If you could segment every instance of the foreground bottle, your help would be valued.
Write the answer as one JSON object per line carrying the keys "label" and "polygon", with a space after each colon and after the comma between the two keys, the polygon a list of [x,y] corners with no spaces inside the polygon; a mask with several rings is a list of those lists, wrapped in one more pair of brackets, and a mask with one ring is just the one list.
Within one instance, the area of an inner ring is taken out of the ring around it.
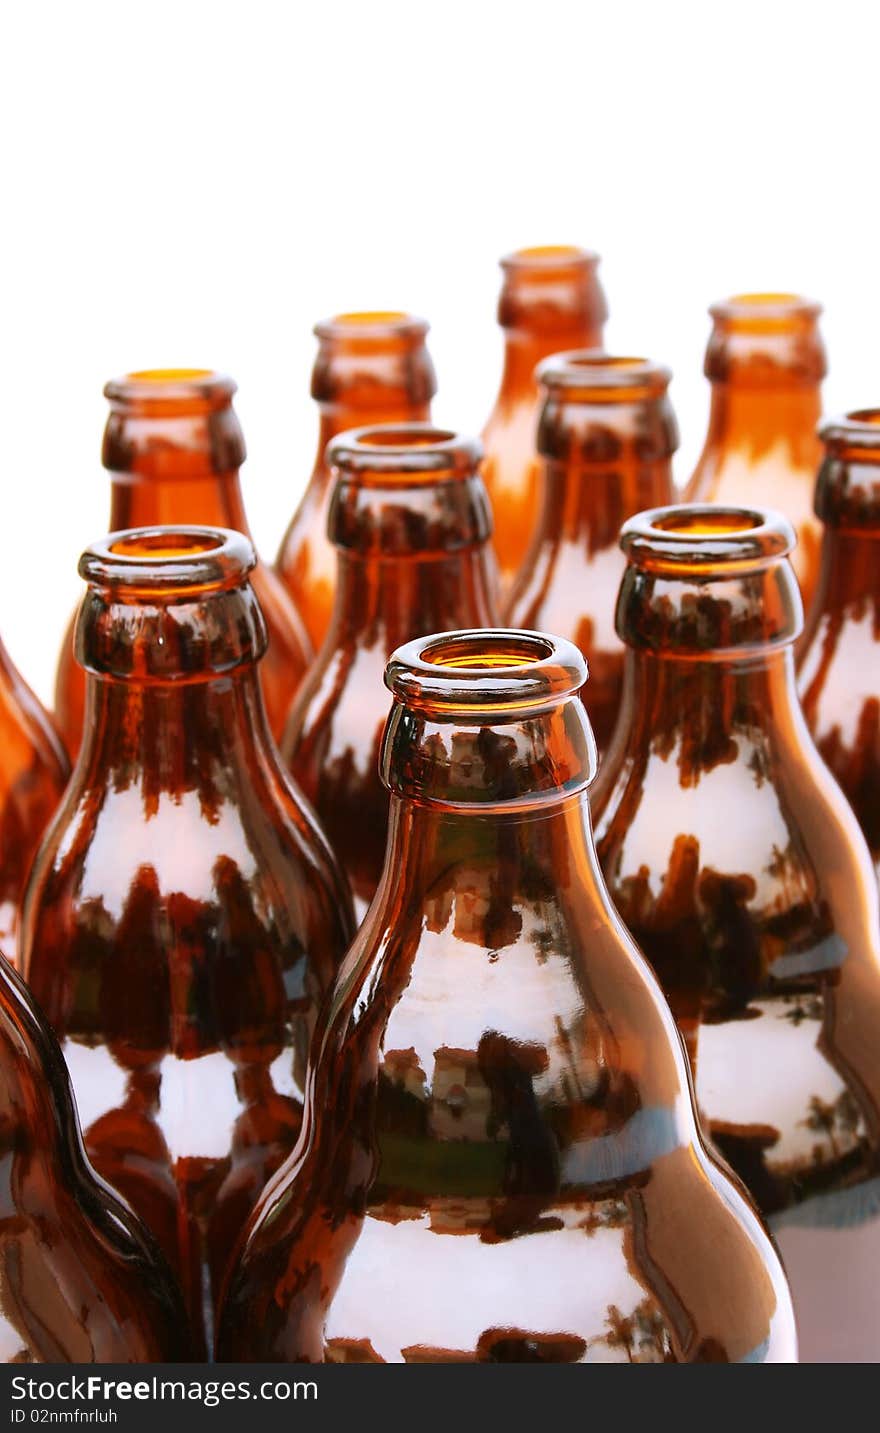
{"label": "foreground bottle", "polygon": [[[111,405],[103,440],[102,461],[111,476],[110,531],[162,524],[200,524],[234,529],[249,535],[238,472],[246,457],[244,438],[232,401],[237,387],[231,379],[208,370],[171,369],[136,372],[107,383],[104,392]],[[251,579],[267,626],[269,646],[259,674],[270,725],[276,739],[280,737],[290,702],[312,655],[305,629],[273,572],[258,560]],[[62,735],[73,758],[79,749],[83,729],[85,678],[73,652],[73,620],[63,643],[56,680],[55,711]]]}
{"label": "foreground bottle", "polygon": [[760,510],[681,506],[641,514],[622,529],[627,565],[618,605],[618,631],[628,645],[621,722],[600,774],[594,804],[598,850],[606,880],[620,914],[653,965],[688,1045],[704,1128],[745,1182],[774,1232],[792,1287],[803,1361],[880,1361],[880,915],[876,882],[856,820],[809,738],[795,691],[793,645],[802,625],[799,592],[788,558],[794,533],[784,517]]}
{"label": "foreground bottle", "polygon": [[499,392],[483,434],[486,457],[484,476],[494,513],[494,543],[505,588],[513,581],[528,549],[540,511],[540,489],[534,448],[540,397],[534,371],[540,361],[561,350],[601,347],[607,304],[597,276],[598,255],[573,246],[548,246],[518,250],[502,259],[503,282],[497,318],[504,332],[504,364]]}
{"label": "foreground bottle", "polygon": [[0,956],[0,1146],[3,1168],[0,1214],[0,1363],[63,1363],[176,1361],[190,1356],[184,1311],[167,1269],[135,1218],[95,1177],[84,1155],[66,1070],[58,1046],[21,981]]}
{"label": "foreground bottle", "polygon": [[711,408],[706,442],[687,491],[688,500],[749,507],[768,504],[782,511],[794,525],[798,543],[792,558],[806,608],[811,602],[818,574],[820,528],[813,512],[813,488],[822,450],[815,430],[821,414],[821,382],[827,370],[826,354],[818,326],[821,306],[795,294],[741,294],[711,307],[713,327],[703,368],[711,383]]}
{"label": "foreground bottle", "polygon": [[643,509],[670,502],[674,496],[671,461],[678,444],[678,429],[668,396],[669,371],[640,358],[614,357],[583,351],[555,355],[540,365],[536,374],[543,398],[538,427],[537,448],[541,461],[541,508],[531,544],[507,605],[506,618],[511,626],[549,630],[575,641],[590,662],[590,683],[584,694],[600,757],[608,746],[618,713],[625,650],[614,628],[614,611],[624,563],[618,540],[622,521]]}
{"label": "foreground bottle", "polygon": [[805,715],[816,744],[854,808],[880,876],[880,410],[863,410],[826,422],[820,431],[826,449],[816,488],[815,507],[823,526],[819,581],[799,652],[799,687]]}
{"label": "foreground bottle", "polygon": [[290,1151],[299,1130],[305,1057],[313,1013],[353,933],[350,899],[323,836],[284,773],[269,734],[255,668],[266,647],[265,625],[249,577],[255,562],[253,547],[241,533],[200,528],[152,528],[112,535],[83,554],[79,572],[89,586],[75,628],[77,655],[87,672],[85,741],[63,804],[35,861],[22,922],[23,970],[62,1043],[74,1085],[88,1152],[99,1173],[142,1215],[180,1277],[198,1345],[211,1346],[201,1320],[222,1275],[231,1242],[268,1177]]}
{"label": "foreground bottle", "polygon": [[0,640],[0,951],[14,966],[17,962],[17,941],[21,903],[32,860],[49,821],[59,803],[70,772],[66,754],[50,719],[11,661],[4,645]]}
{"label": "foreground bottle", "polygon": [[491,521],[485,490],[477,470],[481,455],[480,444],[426,424],[365,428],[341,435],[330,444],[327,457],[337,481],[329,516],[329,536],[337,551],[338,571],[334,612],[328,635],[293,707],[281,751],[302,789],[313,804],[353,888],[358,917],[365,912],[381,877],[388,822],[388,795],[379,777],[378,760],[387,706],[383,680],[384,667],[393,648],[425,631],[493,622],[495,567],[489,544]]}
{"label": "foreground bottle", "polygon": [[427,421],[437,382],[426,344],[428,325],[422,320],[401,312],[344,313],[315,325],[319,348],[312,374],[311,392],[319,407],[320,421],[317,453],[306,491],[282,541],[276,564],[277,571],[305,621],[316,651],[320,648],[331,622],[336,582],[336,552],[327,535],[327,521],[332,491],[331,471],[325,457],[327,445],[338,433],[367,424]]}
{"label": "foreground bottle", "polygon": [[395,653],[386,676],[395,699],[381,755],[392,811],[383,882],[346,960],[313,1044],[303,1133],[297,1151],[262,1197],[225,1290],[218,1348],[223,1359],[390,1362],[786,1361],[796,1354],[791,1302],[777,1259],[750,1206],[707,1154],[698,1134],[683,1052],[663,996],[608,900],[593,846],[586,789],[595,772],[595,746],[578,692],[587,675],[583,657],[571,643],[534,633],[483,630],[421,638]]}

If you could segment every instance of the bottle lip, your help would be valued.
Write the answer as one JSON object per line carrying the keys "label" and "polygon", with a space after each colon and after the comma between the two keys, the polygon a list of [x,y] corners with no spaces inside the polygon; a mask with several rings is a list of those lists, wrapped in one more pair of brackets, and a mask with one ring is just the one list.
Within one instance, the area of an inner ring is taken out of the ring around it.
{"label": "bottle lip", "polygon": [[341,473],[354,474],[363,482],[375,478],[380,485],[396,475],[412,481],[422,478],[433,481],[440,476],[461,477],[473,474],[483,459],[483,446],[477,438],[462,435],[429,422],[407,422],[368,425],[346,431],[333,438],[327,446],[325,457],[328,464]]}
{"label": "bottle lip", "polygon": [[340,341],[352,346],[370,346],[387,339],[405,339],[422,342],[431,328],[425,319],[401,310],[367,310],[340,313],[319,321],[313,327],[313,334],[321,340]]}
{"label": "bottle lip", "polygon": [[665,506],[644,511],[626,521],[621,530],[620,545],[631,565],[652,570],[670,569],[718,575],[762,566],[785,558],[794,549],[796,537],[792,524],[783,514],[773,509],[686,503]]}
{"label": "bottle lip", "polygon": [[441,715],[460,714],[468,720],[497,722],[500,716],[520,721],[527,713],[550,709],[575,696],[588,679],[588,665],[581,651],[569,640],[543,632],[520,629],[491,628],[436,633],[416,639],[396,649],[385,668],[385,683],[396,699],[408,707]]}
{"label": "bottle lip", "polygon": [[238,531],[198,525],[169,525],[120,530],[90,544],[79,560],[78,573],[90,586],[114,592],[134,592],[159,600],[195,591],[199,593],[242,586],[256,563],[255,549],[249,539]]}
{"label": "bottle lip", "polygon": [[158,410],[171,404],[177,411],[201,411],[228,406],[237,390],[237,385],[231,377],[215,370],[198,368],[164,368],[133,371],[107,381],[102,392],[114,407],[134,406]]}
{"label": "bottle lip", "polygon": [[571,396],[578,394],[590,395],[596,401],[630,401],[641,395],[660,395],[666,392],[672,377],[671,370],[644,357],[611,355],[601,349],[574,349],[553,354],[539,363],[535,371],[536,381],[549,392],[562,391]]}
{"label": "bottle lip", "polygon": [[548,278],[557,278],[560,272],[573,269],[592,269],[598,265],[600,258],[598,252],[575,245],[554,244],[524,247],[505,254],[498,262],[506,275],[515,276],[521,274],[532,279],[546,274]]}
{"label": "bottle lip", "polygon": [[824,419],[819,425],[818,432],[821,439],[828,447],[880,451],[880,407],[874,408],[869,407],[851,411]]}
{"label": "bottle lip", "polygon": [[737,294],[711,304],[708,311],[713,320],[733,327],[742,331],[765,332],[784,329],[803,321],[813,322],[822,314],[823,308],[821,304],[800,294],[784,292],[750,292]]}

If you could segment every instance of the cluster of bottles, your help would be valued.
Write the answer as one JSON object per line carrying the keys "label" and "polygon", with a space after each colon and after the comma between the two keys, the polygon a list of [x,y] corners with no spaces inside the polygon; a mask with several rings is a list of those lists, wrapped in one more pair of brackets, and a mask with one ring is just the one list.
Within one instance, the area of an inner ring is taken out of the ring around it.
{"label": "cluster of bottles", "polygon": [[111,533],[80,558],[86,593],[60,660],[55,711],[64,744],[1,652],[2,934],[0,1049],[4,1168],[0,1222],[0,1339],[6,1360],[655,1361],[782,1361],[809,1360],[880,1360],[880,928],[876,872],[880,835],[880,409],[817,425],[825,360],[814,305],[791,295],[746,295],[716,306],[705,370],[713,384],[709,440],[682,503],[670,467],[678,439],[663,366],[602,351],[605,304],[591,253],[553,247],[504,260],[505,371],[483,445],[430,423],[435,381],[423,323],[398,313],[347,314],[320,325],[312,391],[322,412],[318,461],[273,571],[259,562],[249,537],[237,474],[246,454],[229,380],[205,371],[137,372],[111,384],[103,457],[112,479]]}

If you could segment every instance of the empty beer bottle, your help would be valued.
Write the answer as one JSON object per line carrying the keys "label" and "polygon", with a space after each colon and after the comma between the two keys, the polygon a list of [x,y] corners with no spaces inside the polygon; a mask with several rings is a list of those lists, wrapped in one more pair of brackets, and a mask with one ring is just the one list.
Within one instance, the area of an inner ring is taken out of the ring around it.
{"label": "empty beer bottle", "polygon": [[66,754],[50,719],[11,661],[4,644],[0,640],[0,951],[14,966],[17,962],[17,939],[22,897],[33,857],[47,825],[60,800],[70,771]]}
{"label": "empty beer bottle", "polygon": [[812,508],[813,486],[822,451],[815,431],[821,412],[821,382],[826,372],[826,354],[818,326],[821,306],[794,294],[741,294],[711,307],[713,327],[703,368],[711,383],[711,408],[705,445],[686,493],[689,500],[749,507],[769,504],[783,512],[794,525],[798,543],[791,559],[808,607],[817,579],[820,530]]}
{"label": "empty beer bottle", "polygon": [[684,505],[641,514],[624,525],[622,541],[627,560],[617,610],[618,631],[628,645],[621,719],[599,777],[594,804],[598,851],[607,883],[619,912],[654,967],[688,1045],[705,1130],[745,1182],[775,1235],[792,1287],[803,1360],[880,1360],[880,1288],[875,1273],[880,1252],[880,916],[876,883],[859,825],[809,737],[795,691],[793,649],[802,621],[799,591],[788,557],[795,537],[787,519],[770,511]]}
{"label": "empty beer bottle", "polygon": [[600,347],[608,308],[597,274],[598,255],[573,246],[546,246],[518,250],[502,259],[503,283],[498,306],[498,321],[504,331],[504,358],[500,388],[483,434],[486,457],[484,475],[494,514],[494,539],[503,585],[508,588],[522,563],[534,531],[540,507],[540,486],[535,455],[535,440],[540,396],[534,375],[538,363],[557,351]]}
{"label": "empty beer bottle", "polygon": [[791,1304],[781,1268],[754,1212],[700,1143],[682,1048],[660,989],[613,911],[598,867],[585,791],[595,772],[595,746],[578,692],[587,675],[583,656],[569,641],[521,631],[476,631],[422,638],[394,653],[386,679],[395,697],[381,756],[392,812],[383,878],[374,903],[349,953],[313,1043],[302,1140],[257,1207],[224,1291],[218,1350],[223,1359],[388,1362],[593,1362],[786,1361],[796,1352]]}
{"label": "empty beer bottle", "polygon": [[64,1062],[57,1044],[23,984],[0,956],[0,1147],[3,1163],[3,1198],[0,1210],[0,1361],[8,1363],[172,1362],[190,1356],[185,1314],[173,1281],[155,1246],[130,1211],[96,1178],[85,1157]]}
{"label": "empty beer bottle", "polygon": [[336,582],[336,552],[327,535],[327,520],[332,490],[331,472],[325,458],[327,444],[340,432],[366,425],[429,420],[431,400],[436,391],[436,375],[425,343],[429,325],[422,320],[401,312],[364,312],[341,314],[317,324],[314,331],[319,343],[310,390],[320,409],[318,444],[314,467],[304,495],[282,541],[275,567],[304,620],[315,649],[319,649],[330,625]]}
{"label": "empty beer bottle", "polygon": [[366,910],[381,876],[388,821],[388,798],[378,773],[378,758],[387,705],[383,683],[384,667],[393,648],[425,631],[489,622],[494,618],[495,568],[489,545],[491,522],[484,486],[478,474],[480,444],[426,424],[368,427],[338,436],[328,447],[328,461],[336,478],[327,531],[337,551],[338,572],[334,610],[328,635],[293,707],[281,750],[300,786],[314,806],[353,889],[358,916]]}
{"label": "empty beer bottle", "polygon": [[674,497],[671,460],[678,443],[677,425],[667,394],[670,372],[641,358],[609,357],[591,350],[555,355],[540,365],[536,373],[543,398],[538,427],[541,504],[533,539],[507,605],[506,617],[512,626],[550,630],[576,642],[590,662],[590,682],[584,693],[600,756],[605,752],[617,719],[625,648],[614,630],[614,612],[624,561],[618,542],[621,522],[641,510],[670,502]]}
{"label": "empty beer bottle", "polygon": [[828,422],[820,429],[826,452],[819,475],[814,506],[823,526],[819,580],[799,651],[799,686],[805,715],[816,744],[854,808],[874,861],[875,869],[880,875],[880,410],[862,410]]}
{"label": "empty beer bottle", "polygon": [[352,933],[351,898],[317,824],[286,776],[269,733],[255,665],[266,648],[266,628],[249,577],[256,560],[250,541],[238,532],[190,527],[146,528],[113,535],[86,550],[78,570],[89,586],[76,625],[76,651],[87,673],[85,742],[64,801],[34,864],[22,921],[23,970],[61,1041],[72,1078],[89,1155],[100,1174],[126,1198],[156,1236],[180,1278],[198,1347],[210,1346],[202,1321],[223,1271],[229,1246],[267,1178],[289,1152],[299,1130],[305,1054],[314,1010]]}
{"label": "empty beer bottle", "polygon": [[[136,372],[109,382],[103,390],[111,405],[103,440],[102,461],[111,476],[110,530],[115,531],[157,524],[208,524],[249,533],[238,472],[246,457],[244,438],[232,401],[237,385],[229,378],[208,370],[171,369]],[[270,725],[276,739],[280,737],[290,702],[311,657],[311,647],[301,621],[273,572],[258,560],[251,579],[265,618],[270,643],[259,674]],[[73,621],[62,646],[56,682],[55,713],[69,751],[75,757],[81,741],[86,678],[73,653]]]}

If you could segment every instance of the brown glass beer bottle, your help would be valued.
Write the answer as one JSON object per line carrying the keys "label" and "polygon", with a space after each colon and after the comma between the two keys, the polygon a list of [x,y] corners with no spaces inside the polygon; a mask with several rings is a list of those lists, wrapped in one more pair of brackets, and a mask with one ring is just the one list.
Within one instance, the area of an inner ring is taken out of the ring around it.
{"label": "brown glass beer bottle", "polygon": [[339,433],[365,425],[430,420],[430,402],[436,391],[436,376],[426,344],[427,322],[401,312],[343,313],[314,326],[319,346],[312,374],[311,392],[319,407],[320,421],[316,459],[305,493],[282,541],[275,567],[303,618],[316,651],[321,647],[331,621],[336,583],[336,552],[327,535],[327,520],[332,492],[331,472],[325,458],[327,444]]}
{"label": "brown glass beer bottle", "polygon": [[807,608],[811,600],[818,572],[820,529],[812,508],[813,488],[822,450],[815,430],[821,414],[821,382],[827,370],[826,354],[818,326],[821,306],[795,294],[741,294],[711,307],[713,326],[703,369],[711,384],[711,408],[705,445],[687,490],[688,500],[749,507],[769,504],[785,513],[794,526],[798,544],[791,558]]}
{"label": "brown glass beer bottle", "polygon": [[578,692],[587,675],[583,656],[569,641],[521,631],[476,631],[422,638],[394,653],[386,677],[395,699],[384,737],[381,773],[392,795],[389,839],[381,886],[326,1004],[312,1049],[303,1135],[296,1153],[267,1189],[248,1225],[222,1301],[218,1355],[221,1359],[389,1362],[590,1362],[787,1361],[795,1356],[794,1320],[781,1267],[750,1205],[707,1153],[698,1133],[683,1052],[660,989],[612,910],[593,846],[586,789],[595,772],[595,746]]}
{"label": "brown glass beer bottle", "polygon": [[[137,372],[109,382],[103,390],[111,405],[103,440],[102,460],[111,477],[110,531],[161,524],[201,524],[234,529],[249,535],[239,476],[246,454],[243,434],[232,404],[237,385],[229,378],[209,370],[173,369]],[[258,560],[251,579],[265,618],[269,644],[259,675],[271,731],[279,739],[290,703],[312,655],[311,646],[302,623],[272,570]],[[73,652],[73,619],[62,647],[56,681],[55,714],[69,751],[75,757],[81,741],[86,680]]]}
{"label": "brown glass beer bottle", "polygon": [[350,897],[318,825],[285,774],[269,733],[255,665],[266,648],[266,628],[249,577],[256,561],[251,543],[239,532],[172,526],[114,534],[85,551],[79,569],[88,586],[76,627],[76,655],[87,672],[85,743],[62,806],[34,863],[22,921],[23,972],[59,1037],[71,1074],[88,1152],[98,1172],[126,1198],[156,1236],[180,1279],[198,1345],[211,1346],[202,1323],[203,1293],[208,1314],[233,1239],[267,1178],[291,1149],[300,1125],[305,1054],[314,1011],[353,932]]}
{"label": "brown glass beer bottle", "polygon": [[17,965],[17,939],[22,897],[33,857],[47,825],[62,796],[70,770],[66,753],[49,717],[12,662],[4,645],[0,640],[0,951],[13,965]]}
{"label": "brown glass beer bottle", "polygon": [[787,518],[770,511],[687,505],[640,514],[624,525],[621,541],[628,560],[617,608],[618,632],[628,645],[620,722],[600,774],[593,807],[602,869],[618,910],[659,976],[690,1053],[704,1129],[746,1184],[772,1227],[791,1283],[804,1361],[880,1360],[880,1017],[880,916],[876,883],[859,825],[809,737],[795,690],[793,647],[802,625],[800,594],[788,557],[795,537]]}
{"label": "brown glass beer bottle", "polygon": [[573,640],[590,662],[590,683],[583,694],[601,758],[608,746],[618,711],[625,648],[614,630],[614,612],[624,561],[618,542],[621,522],[642,509],[670,502],[674,496],[671,460],[678,443],[678,427],[667,395],[670,371],[639,358],[610,357],[591,350],[554,355],[538,367],[537,378],[543,400],[538,425],[541,505],[532,541],[506,607],[506,619],[511,626],[548,630]]}
{"label": "brown glass beer bottle", "polygon": [[66,1070],[58,1046],[23,984],[0,956],[0,1146],[3,1162],[3,1199],[0,1208],[0,1361],[7,1363],[173,1362],[190,1356],[185,1314],[173,1281],[158,1252],[133,1215],[95,1177],[85,1157]]}
{"label": "brown glass beer bottle", "polygon": [[483,434],[485,452],[484,477],[493,508],[495,545],[503,586],[507,588],[520,568],[534,531],[540,505],[540,486],[536,470],[535,441],[539,402],[535,370],[540,361],[561,350],[601,347],[608,306],[597,276],[598,255],[573,246],[546,246],[519,250],[502,259],[503,282],[498,307],[498,321],[504,333],[504,358],[500,388]]}
{"label": "brown glass beer bottle", "polygon": [[491,622],[494,618],[495,566],[490,547],[491,517],[479,470],[480,444],[426,424],[362,428],[335,438],[328,448],[328,462],[336,477],[327,530],[337,552],[338,570],[334,610],[327,637],[292,709],[281,751],[300,786],[314,806],[354,892],[356,913],[362,917],[381,876],[387,830],[388,798],[379,776],[378,759],[387,706],[382,674],[393,648],[423,632]]}
{"label": "brown glass beer bottle", "polygon": [[863,410],[826,422],[819,431],[826,447],[816,489],[815,509],[823,525],[819,580],[798,653],[799,687],[806,720],[820,752],[850,800],[880,875],[880,410]]}

